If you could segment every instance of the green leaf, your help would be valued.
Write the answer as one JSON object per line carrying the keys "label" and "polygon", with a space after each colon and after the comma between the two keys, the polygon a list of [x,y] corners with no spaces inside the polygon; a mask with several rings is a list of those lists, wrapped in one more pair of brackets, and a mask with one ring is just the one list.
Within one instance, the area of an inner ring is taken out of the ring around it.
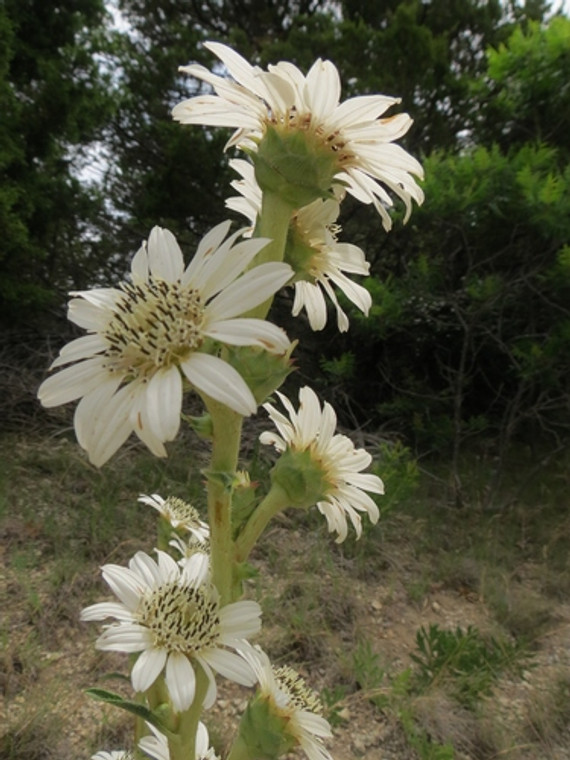
{"label": "green leaf", "polygon": [[129,700],[124,699],[121,695],[101,688],[94,687],[84,690],[87,695],[96,700],[111,704],[132,714],[150,723],[167,736],[171,736],[172,734],[161,719],[152,711],[143,704]]}

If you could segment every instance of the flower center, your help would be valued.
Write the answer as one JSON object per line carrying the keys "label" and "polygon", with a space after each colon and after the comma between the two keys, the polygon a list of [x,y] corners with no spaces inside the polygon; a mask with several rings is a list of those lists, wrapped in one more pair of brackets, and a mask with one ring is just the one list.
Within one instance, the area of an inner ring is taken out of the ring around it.
{"label": "flower center", "polygon": [[355,157],[346,148],[346,141],[338,128],[332,132],[327,132],[323,124],[315,121],[311,112],[300,112],[294,104],[286,112],[268,111],[268,122],[276,127],[290,131],[299,131],[314,135],[320,144],[334,153],[336,161],[340,164],[345,164]]}
{"label": "flower center", "polygon": [[148,283],[138,284],[122,283],[120,287],[124,294],[104,332],[104,336],[109,344],[105,354],[109,361],[107,367],[110,372],[119,371],[126,373],[134,379],[147,376],[158,368],[168,367],[179,362],[201,345],[204,307],[198,292],[182,285],[178,282],[171,283],[158,279],[150,279]]}
{"label": "flower center", "polygon": [[184,528],[197,528],[201,527],[201,523],[199,513],[194,507],[177,497],[168,497],[165,502],[163,508],[165,515],[171,520],[176,520]]}
{"label": "flower center", "polygon": [[323,707],[320,699],[316,693],[307,686],[303,678],[293,669],[287,666],[278,667],[273,669],[274,675],[277,681],[279,688],[287,694],[295,707],[299,709],[308,711],[318,715],[323,714]]}
{"label": "flower center", "polygon": [[212,646],[218,640],[220,627],[219,604],[204,587],[182,586],[176,581],[163,585],[153,591],[142,600],[137,615],[139,622],[151,630],[154,638],[154,645],[170,652],[176,651],[191,654]]}

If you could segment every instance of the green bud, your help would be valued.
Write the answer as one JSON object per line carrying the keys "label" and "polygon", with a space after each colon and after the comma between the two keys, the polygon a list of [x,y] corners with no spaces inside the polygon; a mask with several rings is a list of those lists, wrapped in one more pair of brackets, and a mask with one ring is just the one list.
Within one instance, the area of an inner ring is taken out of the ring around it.
{"label": "green bud", "polygon": [[276,484],[286,493],[289,500],[289,506],[308,509],[324,498],[329,488],[324,472],[320,464],[315,462],[310,451],[298,451],[291,449],[286,449],[281,455],[271,471],[271,481]]}
{"label": "green bud", "polygon": [[298,208],[305,206],[317,199],[331,197],[331,188],[333,177],[339,171],[334,153],[323,145],[317,137],[308,132],[280,130],[270,126],[259,144],[257,152],[250,154],[254,163],[256,179],[262,191],[272,193],[279,196],[293,207]]}
{"label": "green bud", "polygon": [[241,719],[239,730],[240,737],[248,749],[249,757],[259,760],[273,760],[290,751],[296,746],[297,740],[288,734],[287,729],[288,720],[277,713],[269,698],[262,696],[258,696],[251,701]]}
{"label": "green bud", "polygon": [[228,346],[228,356],[227,360],[239,373],[245,381],[252,392],[256,401],[260,406],[277,389],[281,386],[285,379],[294,369],[291,355],[299,341],[293,341],[289,350],[283,355],[273,354],[259,347],[243,346],[236,347]]}

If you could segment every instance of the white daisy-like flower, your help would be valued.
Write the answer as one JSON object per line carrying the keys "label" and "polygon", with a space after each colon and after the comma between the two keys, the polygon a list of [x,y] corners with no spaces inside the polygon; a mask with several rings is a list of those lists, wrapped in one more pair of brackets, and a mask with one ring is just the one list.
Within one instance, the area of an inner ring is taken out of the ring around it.
{"label": "white daisy-like flower", "polygon": [[130,560],[128,568],[111,564],[102,567],[103,577],[120,601],[94,604],[82,610],[81,619],[85,621],[97,621],[114,618],[118,621],[107,626],[95,643],[98,649],[140,654],[131,672],[132,685],[136,692],[146,692],[163,672],[173,707],[178,711],[186,710],[194,700],[196,679],[194,667],[197,663],[206,673],[209,683],[203,706],[210,707],[216,699],[216,687],[213,671],[243,685],[250,686],[255,682],[251,670],[240,656],[227,648],[243,647],[243,640],[259,632],[261,609],[255,601],[240,601],[220,607],[218,591],[209,583],[207,566],[199,555],[192,556],[181,568],[166,552],[157,551],[157,562],[144,552],[139,552]]}
{"label": "white daisy-like flower", "polygon": [[341,434],[335,434],[336,424],[336,415],[329,403],[325,402],[322,409],[316,393],[306,385],[299,390],[299,409],[297,413],[287,397],[277,391],[279,398],[288,413],[288,418],[269,403],[263,405],[280,434],[265,432],[260,435],[261,443],[273,445],[280,453],[286,451],[309,452],[313,464],[318,467],[325,485],[325,497],[317,502],[317,507],[327,520],[329,531],[338,533],[337,543],[344,541],[348,533],[347,515],[360,538],[362,531],[360,512],[366,512],[374,525],[379,520],[379,509],[366,491],[383,495],[384,487],[380,478],[373,474],[361,472],[373,461],[371,455],[363,449],[357,449],[349,438]]}
{"label": "white daisy-like flower", "polygon": [[166,456],[164,442],[173,440],[179,429],[184,377],[196,389],[246,416],[255,412],[257,406],[252,392],[236,370],[216,355],[218,343],[258,346],[277,354],[285,353],[291,345],[284,331],[264,320],[238,317],[271,297],[293,274],[287,265],[279,263],[262,264],[242,274],[267,241],[262,239],[236,241],[239,232],[227,237],[230,221],[215,226],[202,240],[192,261],[186,268],[176,238],[167,230],[156,227],[131,261],[131,282],[123,282],[119,288],[101,288],[75,293],[69,305],[69,319],[89,332],[65,346],[50,368],[71,364],[41,384],[38,395],[43,405],[49,408],[81,398],[74,419],[78,440],[96,466],[104,464],[134,431],[156,456]]}
{"label": "white daisy-like flower", "polygon": [[209,528],[207,524],[201,520],[198,511],[192,506],[180,498],[171,496],[165,499],[158,494],[146,495],[142,494],[138,499],[138,501],[152,507],[158,511],[175,529],[181,529],[189,533],[195,538],[198,543],[205,544],[209,538]]}
{"label": "white daisy-like flower", "polygon": [[100,751],[95,754],[91,756],[91,760],[134,760],[134,756],[131,752],[124,750],[115,750],[113,751]]}
{"label": "white daisy-like flower", "polygon": [[270,711],[273,715],[283,719],[288,737],[304,751],[310,760],[333,760],[323,743],[323,739],[333,737],[328,721],[322,715],[323,707],[319,697],[296,671],[288,666],[274,667],[265,652],[257,646],[241,650],[241,654],[250,665],[255,673],[259,684],[258,696],[268,702]]}
{"label": "white daisy-like flower", "polygon": [[[366,316],[372,304],[371,296],[367,289],[356,283],[344,274],[368,275],[370,267],[362,250],[356,245],[338,242],[336,235],[341,229],[335,224],[341,210],[337,199],[317,200],[300,209],[292,216],[285,258],[295,272],[294,286],[295,294],[292,312],[295,317],[305,308],[312,329],[316,331],[324,328],[327,318],[327,309],[324,294],[329,297],[336,309],[338,330],[344,332],[348,330],[349,319],[337,300],[333,285],[339,288]],[[241,176],[242,180],[234,180],[231,184],[242,195],[225,200],[228,207],[246,216],[254,227],[261,208],[262,194],[256,182],[253,165],[241,159],[234,159],[229,163]]]}
{"label": "white daisy-like flower", "polygon": [[[139,748],[155,760],[170,760],[170,756],[167,739],[163,734],[150,723],[145,723],[153,734],[142,738],[139,742]],[[201,722],[199,722],[196,736],[195,751],[196,760],[220,760],[213,749],[209,745],[209,735],[206,726]]]}
{"label": "white daisy-like flower", "polygon": [[420,205],[425,197],[412,175],[424,177],[420,163],[394,142],[407,132],[413,121],[406,112],[384,118],[384,113],[401,99],[382,95],[357,96],[340,104],[341,86],[339,74],[333,62],[317,59],[306,76],[291,62],[282,62],[268,67],[267,71],[252,65],[231,48],[217,42],[207,42],[204,46],[222,61],[232,79],[220,77],[198,64],[181,67],[180,70],[212,86],[216,94],[202,94],[183,101],[172,110],[174,119],[183,123],[228,127],[237,129],[227,145],[255,151],[270,127],[284,134],[302,132],[332,159],[334,167],[334,182],[343,186],[359,201],[373,204],[382,217],[383,226],[389,231],[392,221],[386,209],[394,205],[386,188],[403,200],[406,207],[406,221],[410,215],[413,199]]}

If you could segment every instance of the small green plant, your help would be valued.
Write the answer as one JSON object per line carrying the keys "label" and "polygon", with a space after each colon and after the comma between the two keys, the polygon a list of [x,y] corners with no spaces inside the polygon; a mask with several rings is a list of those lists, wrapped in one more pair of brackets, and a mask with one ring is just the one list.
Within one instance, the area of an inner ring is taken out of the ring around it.
{"label": "small green plant", "polygon": [[326,711],[326,718],[332,726],[339,726],[343,721],[341,714],[343,700],[346,698],[348,689],[345,685],[337,684],[330,688],[325,687],[321,692],[320,696]]}
{"label": "small green plant", "polygon": [[520,661],[525,654],[520,644],[500,642],[494,637],[484,638],[476,627],[470,625],[464,630],[458,627],[454,631],[440,629],[437,624],[431,624],[427,629],[422,626],[416,634],[416,651],[410,655],[417,668],[414,674],[414,687],[422,692],[437,682],[450,682],[453,696],[461,703],[470,708],[484,695],[488,693],[502,671],[513,668],[520,673]]}
{"label": "small green plant", "polygon": [[380,658],[378,654],[373,652],[369,641],[364,641],[359,644],[353,654],[353,666],[356,682],[363,691],[370,692],[370,702],[380,709],[386,706],[387,702],[387,697],[383,694],[377,693],[385,677],[385,670],[380,663]]}

